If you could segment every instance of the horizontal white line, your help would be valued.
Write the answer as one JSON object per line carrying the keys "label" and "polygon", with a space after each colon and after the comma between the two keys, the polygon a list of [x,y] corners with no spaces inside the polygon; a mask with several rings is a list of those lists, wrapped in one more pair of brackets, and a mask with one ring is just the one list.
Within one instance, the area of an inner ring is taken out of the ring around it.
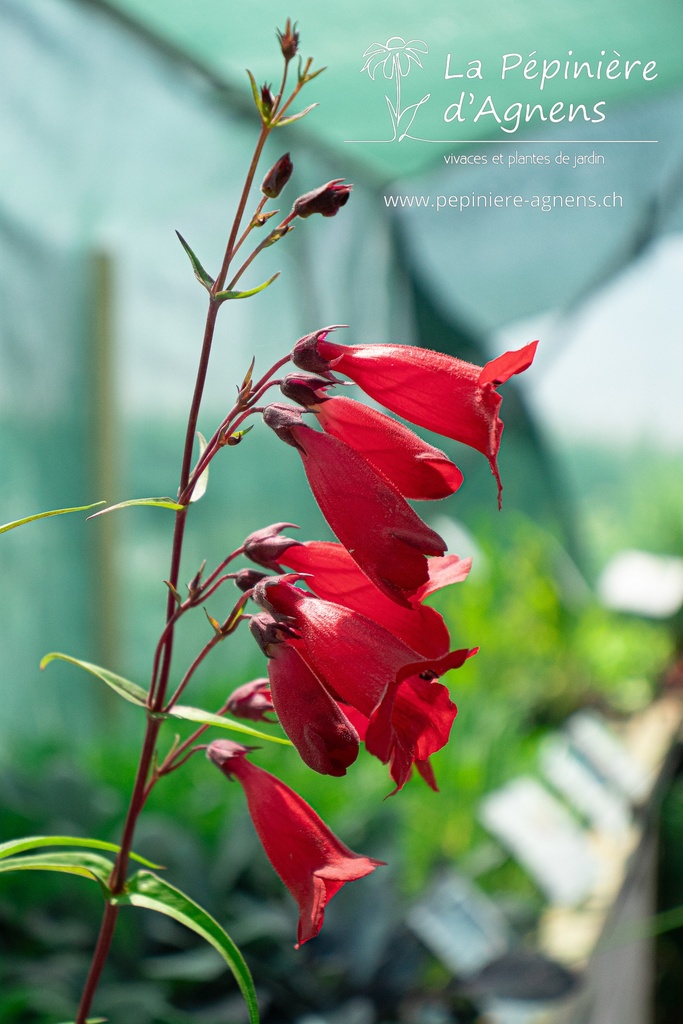
{"label": "horizontal white line", "polygon": [[[548,140],[506,139],[494,140],[476,139],[472,140],[462,139],[448,139],[438,140],[410,139],[413,141],[451,145],[470,144],[480,145],[493,144],[498,145],[502,144],[533,145],[581,144],[592,145],[619,144],[657,144],[659,140],[648,139],[640,140],[570,140]],[[373,144],[393,142],[397,140],[344,140],[344,143],[353,144]]]}

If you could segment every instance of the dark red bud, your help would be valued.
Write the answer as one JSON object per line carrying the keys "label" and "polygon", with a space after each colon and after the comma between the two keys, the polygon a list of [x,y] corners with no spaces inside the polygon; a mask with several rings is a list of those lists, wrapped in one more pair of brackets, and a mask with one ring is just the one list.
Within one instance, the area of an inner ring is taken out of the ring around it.
{"label": "dark red bud", "polygon": [[[281,531],[286,528],[298,528],[294,524],[281,522],[274,524],[250,534],[246,539],[243,546],[245,555],[258,564],[268,569],[278,569],[278,557],[284,553],[288,548],[300,542],[281,535]],[[254,570],[242,570],[242,572],[254,572]],[[261,574],[262,579],[266,574]],[[252,586],[259,581],[257,579]]]}
{"label": "dark red bud", "polygon": [[267,574],[255,569],[245,568],[236,573],[234,581],[239,590],[245,593],[253,589],[260,580],[267,577]]}
{"label": "dark red bud", "polygon": [[331,379],[330,369],[334,366],[334,361],[330,361],[321,356],[318,350],[318,340],[325,340],[329,332],[345,325],[333,325],[309,334],[303,337],[295,344],[290,357],[295,366],[305,371],[315,374],[321,374]]}
{"label": "dark red bud", "polygon": [[305,407],[316,406],[328,400],[328,396],[323,392],[328,388],[334,385],[335,381],[331,381],[319,376],[296,373],[289,373],[280,384],[280,389],[285,397]]}
{"label": "dark red bud", "polygon": [[295,202],[292,209],[293,214],[301,218],[305,218],[317,213],[325,217],[333,217],[341,207],[345,205],[348,200],[352,186],[343,184],[343,179],[336,179],[298,198]]}
{"label": "dark red bud", "polygon": [[256,679],[237,688],[231,695],[226,704],[226,709],[234,716],[255,721],[273,721],[268,715],[273,713],[273,708],[269,680],[265,678]]}
{"label": "dark red bud", "polygon": [[299,44],[299,34],[296,30],[296,23],[292,25],[290,17],[288,18],[285,27],[284,31],[277,30],[277,35],[283,56],[286,61],[290,61],[297,53]]}
{"label": "dark red bud", "polygon": [[261,185],[261,191],[269,198],[273,199],[280,195],[281,191],[286,185],[290,178],[293,171],[293,165],[288,152],[276,162],[266,175]]}
{"label": "dark red bud", "polygon": [[261,102],[264,109],[265,113],[270,114],[274,106],[275,98],[269,85],[264,83],[264,84],[261,88]]}

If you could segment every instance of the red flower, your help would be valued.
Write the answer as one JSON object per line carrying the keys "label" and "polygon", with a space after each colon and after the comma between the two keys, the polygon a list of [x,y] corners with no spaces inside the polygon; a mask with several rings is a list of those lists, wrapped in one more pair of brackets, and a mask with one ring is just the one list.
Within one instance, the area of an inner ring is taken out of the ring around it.
{"label": "red flower", "polygon": [[499,505],[502,488],[497,463],[503,424],[498,415],[502,399],[495,389],[511,376],[525,370],[532,363],[537,343],[533,342],[518,351],[506,353],[481,367],[442,353],[413,346],[395,345],[374,345],[344,346],[327,340],[328,329],[306,336],[294,347],[292,361],[303,369],[319,373],[333,369],[350,378],[370,396],[393,412],[418,425],[471,446],[487,456],[499,489]]}
{"label": "red flower", "polygon": [[357,759],[360,738],[343,711],[312,672],[297,650],[283,642],[267,644],[266,650],[272,702],[280,724],[306,764],[317,772],[339,777],[345,775],[348,767]]}
{"label": "red flower", "polygon": [[318,934],[322,926],[327,903],[346,882],[362,878],[384,862],[356,854],[345,846],[301,797],[274,776],[246,760],[247,748],[234,741],[214,741],[207,749],[207,756],[228,777],[235,777],[244,789],[252,821],[265,851],[275,870],[299,906],[298,947]]}
{"label": "red flower", "polygon": [[[323,688],[342,705],[345,725],[353,725],[366,742],[367,749],[385,763],[391,762],[391,771],[398,790],[405,783],[414,762],[435,789],[436,784],[427,762],[430,755],[446,743],[456,711],[445,688],[432,681],[451,668],[460,667],[475,651],[463,649],[435,658],[423,658],[382,627],[363,615],[306,593],[282,577],[262,581],[255,589],[254,597],[279,623],[272,620],[274,631],[281,630],[278,639],[283,645],[294,648]],[[291,736],[296,746],[307,722],[306,699],[295,697],[296,680],[283,678],[283,691],[287,685],[294,716],[300,719]],[[324,743],[331,733],[320,730],[318,734]]]}
{"label": "red flower", "polygon": [[463,479],[461,471],[438,449],[426,443],[407,427],[385,414],[346,397],[334,397],[312,409],[325,432],[343,441],[361,454],[380,473],[385,477],[407,498],[417,500],[431,500],[445,498],[459,488]]}
{"label": "red flower", "polygon": [[399,688],[392,708],[390,721],[382,721],[377,715],[370,719],[364,738],[367,750],[384,763],[389,763],[391,776],[396,784],[395,793],[401,789],[410,776],[414,764],[433,790],[439,790],[428,758],[448,743],[452,725],[457,713],[457,707],[451,700],[447,686],[415,674],[404,681]]}
{"label": "red flower", "polygon": [[421,603],[426,595],[445,586],[465,579],[471,567],[471,559],[462,560],[456,554],[427,559],[429,580],[410,597],[411,607],[401,606],[381,593],[361,571],[343,546],[332,542],[293,543],[278,558],[279,564],[307,576],[306,584],[317,595],[327,601],[343,605],[366,616],[382,626],[420,655],[427,658],[439,658],[449,651],[450,638],[442,616],[434,609]]}
{"label": "red flower", "polygon": [[272,405],[265,408],[263,419],[280,437],[299,451],[311,490],[328,524],[357,564],[379,589],[399,603],[408,605],[408,597],[428,580],[427,555],[442,555],[446,549],[445,542],[421,520],[392,484],[376,472],[360,454],[342,441],[303,425],[300,410],[284,405]]}

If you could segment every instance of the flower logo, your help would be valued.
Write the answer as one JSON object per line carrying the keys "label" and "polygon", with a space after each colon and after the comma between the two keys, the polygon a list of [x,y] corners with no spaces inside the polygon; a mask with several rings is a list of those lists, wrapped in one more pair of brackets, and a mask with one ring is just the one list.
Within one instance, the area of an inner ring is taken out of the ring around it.
{"label": "flower logo", "polygon": [[[374,41],[363,54],[366,59],[360,73],[367,71],[371,79],[375,80],[378,69],[382,68],[384,78],[388,80],[394,79],[396,84],[396,95],[394,103],[385,95],[392,122],[393,136],[391,140],[404,141],[408,134],[419,107],[429,99],[430,93],[426,94],[419,102],[401,108],[401,79],[407,76],[413,64],[423,67],[419,54],[428,54],[428,46],[423,40],[413,39],[407,42],[401,37],[395,36],[390,38],[383,44]],[[404,128],[399,135],[399,127]]]}

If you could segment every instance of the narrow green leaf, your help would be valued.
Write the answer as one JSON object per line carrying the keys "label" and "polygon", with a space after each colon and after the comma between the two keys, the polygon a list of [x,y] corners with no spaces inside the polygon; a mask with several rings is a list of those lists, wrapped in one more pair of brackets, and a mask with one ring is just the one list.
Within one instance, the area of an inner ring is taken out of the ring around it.
{"label": "narrow green leaf", "polygon": [[209,292],[213,284],[213,280],[203,267],[193,251],[180,233],[176,229],[176,234],[180,242],[189,258],[196,278]]}
{"label": "narrow green leaf", "polygon": [[[88,1018],[85,1024],[107,1024],[108,1018],[104,1018],[100,1017],[101,1018]],[[74,1020],[67,1022],[63,1022],[63,1024],[75,1024]]]}
{"label": "narrow green leaf", "polygon": [[[196,502],[203,496],[207,489],[209,474],[209,465],[207,464],[206,468],[203,470],[194,487],[190,499],[190,503]],[[197,430],[197,435],[200,453],[200,460],[207,447],[207,441],[201,433]]]}
{"label": "narrow green leaf", "polygon": [[290,124],[303,118],[319,104],[315,103],[310,105],[301,111],[293,115],[288,116],[280,120],[278,120],[274,123],[274,127],[282,127]]}
{"label": "narrow green leaf", "polygon": [[204,606],[204,611],[207,618],[215,633],[219,637],[223,638],[223,633],[221,625],[214,617],[210,615],[206,608]]}
{"label": "narrow green leaf", "polygon": [[278,277],[280,272],[276,272],[272,277],[258,286],[252,289],[243,291],[223,291],[216,294],[215,298],[221,302],[226,300],[237,299],[243,299],[254,295],[262,291],[270,285]]}
{"label": "narrow green leaf", "polygon": [[[66,836],[31,836],[8,841],[0,844],[0,860],[24,851],[49,846],[74,846],[86,849],[100,849],[118,853],[121,847],[116,844],[94,839]],[[161,866],[131,852],[130,858],[150,868],[160,869]]]}
{"label": "narrow green leaf", "polygon": [[291,742],[283,737],[270,735],[253,728],[233,719],[213,714],[198,708],[176,704],[167,714],[172,717],[197,723],[214,726],[232,731],[239,732],[261,740],[291,746]]}
{"label": "narrow green leaf", "polygon": [[311,81],[326,70],[327,70],[327,67],[322,67],[313,72],[307,73],[305,77],[307,83]]}
{"label": "narrow green leaf", "polygon": [[65,508],[38,513],[0,526],[0,534],[8,531],[22,525],[44,518],[76,512],[88,510],[99,505],[105,504],[104,500],[91,504],[77,507]]}
{"label": "narrow green leaf", "polygon": [[216,949],[224,959],[232,972],[248,1007],[250,1024],[259,1024],[259,1013],[253,981],[248,968],[239,950],[230,937],[212,916],[182,892],[149,871],[140,871],[128,881],[125,895],[116,899],[117,903],[133,905],[153,910],[170,917],[197,933]]}
{"label": "narrow green leaf", "polygon": [[52,660],[61,660],[75,665],[99,678],[128,701],[139,706],[146,706],[147,692],[136,684],[101,667],[85,661],[57,652],[50,652],[42,658],[40,665],[42,671]]}
{"label": "narrow green leaf", "polygon": [[247,69],[247,73],[251,85],[254,101],[263,123],[268,125],[270,122],[269,115],[262,101],[260,90],[251,71]]}
{"label": "narrow green leaf", "polygon": [[88,520],[118,509],[136,506],[146,506],[168,508],[175,511],[179,511],[186,507],[173,501],[172,499],[163,497],[152,498],[130,499],[110,506],[88,517]]}
{"label": "narrow green leaf", "polygon": [[47,870],[72,874],[96,880],[108,892],[108,880],[114,864],[109,860],[96,854],[81,852],[57,852],[48,854],[27,855],[15,857],[7,857],[0,861],[0,873],[21,870]]}

